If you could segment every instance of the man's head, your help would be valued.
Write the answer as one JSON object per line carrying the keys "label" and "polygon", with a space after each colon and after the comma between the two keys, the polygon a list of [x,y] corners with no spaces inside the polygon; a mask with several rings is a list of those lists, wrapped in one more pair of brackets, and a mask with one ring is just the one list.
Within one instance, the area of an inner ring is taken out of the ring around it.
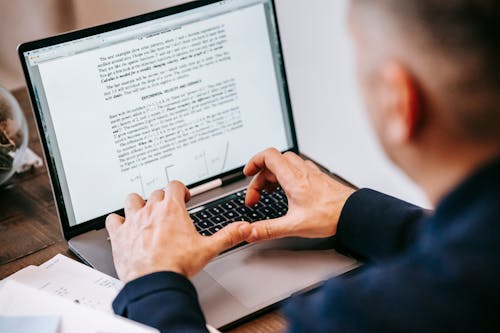
{"label": "man's head", "polygon": [[350,22],[357,50],[358,72],[366,102],[376,131],[384,148],[392,160],[417,181],[426,175],[419,175],[425,164],[450,157],[447,153],[463,154],[476,149],[491,155],[500,150],[500,2],[492,0],[351,0]]}

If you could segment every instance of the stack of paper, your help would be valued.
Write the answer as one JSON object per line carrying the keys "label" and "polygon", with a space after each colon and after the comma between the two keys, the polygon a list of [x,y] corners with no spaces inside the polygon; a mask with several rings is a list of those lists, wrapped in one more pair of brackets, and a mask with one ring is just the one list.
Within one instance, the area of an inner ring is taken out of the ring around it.
{"label": "stack of paper", "polygon": [[153,329],[120,317],[92,309],[88,307],[77,304],[67,299],[61,298],[19,283],[11,280],[5,282],[0,292],[0,314],[7,317],[26,316],[50,316],[60,318],[59,328],[58,332],[65,333],[100,333],[104,332],[111,333],[126,333],[130,332],[145,333],[158,332]]}
{"label": "stack of paper", "polygon": [[[29,266],[6,278],[0,285],[0,328],[0,332],[35,332],[28,327],[38,326],[36,332],[45,333],[85,332],[91,333],[104,332],[108,333],[121,332],[158,332],[153,329],[123,318],[113,314],[112,303],[114,299],[124,285],[121,281],[100,272],[60,254],[39,266]],[[211,327],[207,327],[210,332],[219,332]],[[16,331],[12,331],[12,327],[16,327]],[[54,331],[53,326],[59,327]],[[8,327],[8,331],[1,328]]]}
{"label": "stack of paper", "polygon": [[[39,266],[29,266],[6,278],[0,291],[0,314],[1,324],[12,329],[14,326],[17,332],[24,332],[23,329],[32,325],[48,324],[47,318],[57,319],[58,332],[158,332],[153,329],[114,315],[111,306],[113,300],[123,286],[122,282],[64,256],[60,254]],[[21,316],[25,318],[21,326],[19,320]],[[40,326],[37,332],[43,332]],[[54,321],[49,324],[54,325]]]}
{"label": "stack of paper", "polygon": [[113,313],[111,304],[123,285],[121,281],[100,272],[60,254],[39,266],[29,266],[8,277],[6,280],[13,280],[25,285],[65,298],[74,303],[84,305],[97,310]]}

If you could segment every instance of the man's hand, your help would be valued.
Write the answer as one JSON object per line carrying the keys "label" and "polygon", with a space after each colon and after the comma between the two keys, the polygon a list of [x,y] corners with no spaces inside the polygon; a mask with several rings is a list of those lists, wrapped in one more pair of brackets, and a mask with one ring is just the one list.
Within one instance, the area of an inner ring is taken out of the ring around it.
{"label": "man's hand", "polygon": [[128,196],[125,205],[125,218],[115,214],[109,215],[106,221],[106,225],[111,241],[115,266],[120,279],[126,282],[154,272],[171,271],[190,277],[201,271],[208,262],[220,253],[244,241],[249,235],[251,231],[250,225],[245,222],[231,224],[212,236],[208,237],[201,236],[197,231],[186,209],[185,202],[190,199],[189,192],[185,186],[178,182],[170,182],[166,189],[153,192],[146,203],[138,194],[132,194]]}
{"label": "man's hand", "polygon": [[255,205],[260,200],[260,192],[264,190],[273,191],[277,186],[281,186],[287,195],[289,208],[286,216],[272,220],[268,220],[252,224],[252,232],[247,241],[252,242],[264,240],[288,237],[321,238],[332,236],[336,234],[338,221],[343,207],[349,197],[355,190],[339,183],[324,173],[312,161],[305,161],[294,153],[289,152],[282,154],[276,149],[270,148],[253,157],[244,169],[245,175],[254,177],[247,190],[246,201],[247,206]]}

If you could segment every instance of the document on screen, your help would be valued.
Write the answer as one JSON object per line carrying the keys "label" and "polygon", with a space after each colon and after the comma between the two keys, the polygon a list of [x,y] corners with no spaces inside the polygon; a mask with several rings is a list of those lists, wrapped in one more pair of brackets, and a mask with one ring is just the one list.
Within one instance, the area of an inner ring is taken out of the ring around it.
{"label": "document on screen", "polygon": [[146,198],[153,190],[164,187],[167,182],[176,179],[189,185],[243,165],[255,153],[272,145],[285,151],[289,146],[277,73],[264,4],[259,4],[246,8],[152,33],[148,35],[41,63],[39,69],[54,129],[75,216],[75,223],[80,223],[122,208],[126,193],[135,192]]}

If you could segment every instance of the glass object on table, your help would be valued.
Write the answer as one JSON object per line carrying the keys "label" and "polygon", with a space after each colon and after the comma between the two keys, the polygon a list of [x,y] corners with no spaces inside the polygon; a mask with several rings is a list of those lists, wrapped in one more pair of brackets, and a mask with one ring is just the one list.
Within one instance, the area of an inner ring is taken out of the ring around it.
{"label": "glass object on table", "polygon": [[22,163],[24,154],[27,148],[28,136],[28,132],[26,120],[18,103],[9,91],[0,86],[0,186],[8,181],[15,172],[18,166]]}

